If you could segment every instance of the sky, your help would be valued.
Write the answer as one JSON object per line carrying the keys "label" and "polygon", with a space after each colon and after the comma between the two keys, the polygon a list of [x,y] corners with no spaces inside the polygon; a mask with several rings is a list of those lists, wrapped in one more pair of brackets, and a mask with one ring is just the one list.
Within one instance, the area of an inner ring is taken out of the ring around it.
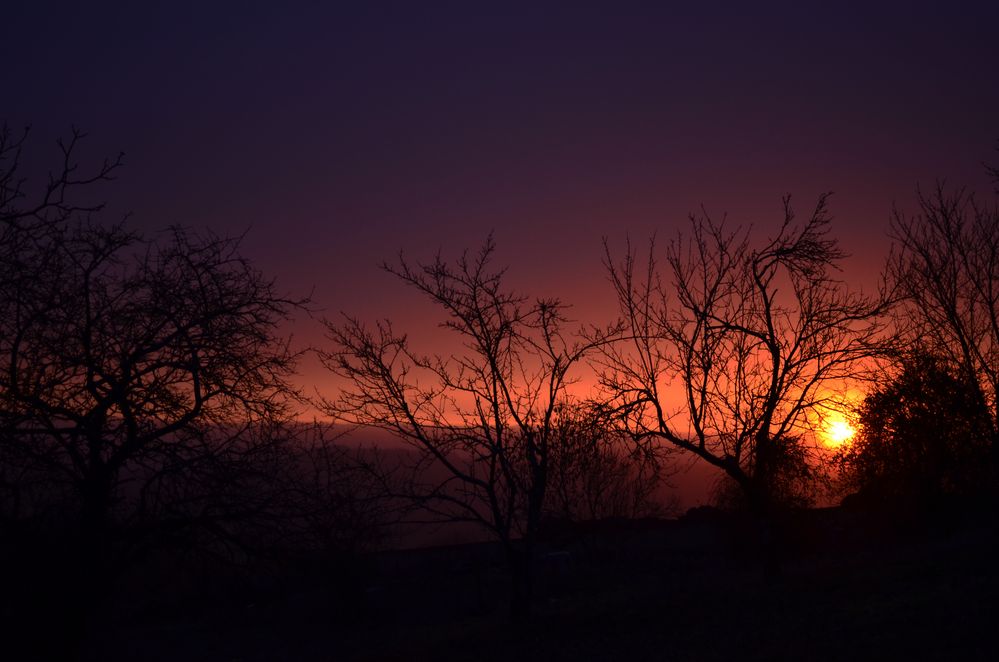
{"label": "sky", "polygon": [[[916,187],[942,179],[987,191],[981,161],[997,162],[999,131],[999,3],[343,2],[9,3],[0,12],[0,121],[33,127],[29,165],[41,171],[56,158],[54,140],[75,124],[90,133],[83,160],[124,151],[126,166],[106,194],[110,216],[131,212],[131,224],[152,232],[177,223],[245,237],[244,251],[287,292],[310,293],[322,316],[392,317],[400,327],[429,323],[421,301],[377,268],[401,250],[416,260],[477,247],[492,231],[513,285],[530,295],[562,297],[581,321],[609,321],[613,297],[601,265],[602,237],[619,247],[625,237],[671,236],[699,208],[767,234],[781,221],[781,197],[788,193],[803,215],[825,191],[832,191],[833,232],[852,257],[845,263],[844,280],[872,286],[889,245],[886,233],[893,203],[912,210]],[[301,342],[323,342],[319,321],[302,316],[293,326]],[[302,381],[322,387],[326,378],[316,364],[306,364]]]}

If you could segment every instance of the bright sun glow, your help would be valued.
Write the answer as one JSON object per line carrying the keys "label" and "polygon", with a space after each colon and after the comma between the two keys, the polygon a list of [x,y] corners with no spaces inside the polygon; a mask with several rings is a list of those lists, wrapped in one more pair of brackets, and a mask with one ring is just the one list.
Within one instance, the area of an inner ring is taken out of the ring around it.
{"label": "bright sun glow", "polygon": [[825,429],[826,445],[835,448],[841,446],[851,440],[856,433],[856,429],[844,419],[834,419],[827,422]]}

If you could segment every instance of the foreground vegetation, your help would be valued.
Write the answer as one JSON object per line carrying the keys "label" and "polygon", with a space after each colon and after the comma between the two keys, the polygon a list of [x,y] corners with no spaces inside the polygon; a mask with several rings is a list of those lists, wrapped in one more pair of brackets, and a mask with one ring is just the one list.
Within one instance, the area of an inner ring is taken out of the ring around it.
{"label": "foreground vegetation", "polygon": [[196,660],[230,659],[371,660],[692,660],[991,659],[992,620],[999,583],[994,559],[999,547],[995,526],[969,513],[948,513],[928,531],[834,509],[809,512],[795,523],[781,575],[766,579],[745,540],[748,523],[726,518],[632,523],[622,522],[586,530],[550,549],[567,550],[568,558],[539,560],[538,605],[533,622],[514,627],[504,618],[506,590],[500,550],[487,544],[379,554],[366,560],[364,589],[357,603],[339,604],[316,576],[303,576],[283,588],[205,600],[188,599],[159,612],[151,605],[113,617],[93,644],[101,659]]}

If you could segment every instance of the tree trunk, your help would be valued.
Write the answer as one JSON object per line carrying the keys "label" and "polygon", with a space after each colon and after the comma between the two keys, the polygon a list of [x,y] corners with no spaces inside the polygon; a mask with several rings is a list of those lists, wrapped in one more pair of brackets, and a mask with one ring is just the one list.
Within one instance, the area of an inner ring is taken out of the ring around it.
{"label": "tree trunk", "polygon": [[742,485],[746,494],[755,535],[753,546],[758,556],[765,581],[770,582],[778,580],[782,573],[782,556],[781,533],[778,509],[773,496],[771,483],[764,477],[753,475]]}
{"label": "tree trunk", "polygon": [[81,485],[82,510],[78,529],[70,553],[69,571],[65,589],[64,631],[66,635],[66,646],[75,649],[77,655],[81,655],[94,622],[108,593],[111,574],[109,566],[109,522],[111,506],[111,476],[104,467],[98,467]]}
{"label": "tree trunk", "polygon": [[511,621],[515,624],[524,624],[531,620],[533,609],[533,574],[532,553],[529,547],[521,549],[511,546],[508,553],[512,576],[510,612]]}

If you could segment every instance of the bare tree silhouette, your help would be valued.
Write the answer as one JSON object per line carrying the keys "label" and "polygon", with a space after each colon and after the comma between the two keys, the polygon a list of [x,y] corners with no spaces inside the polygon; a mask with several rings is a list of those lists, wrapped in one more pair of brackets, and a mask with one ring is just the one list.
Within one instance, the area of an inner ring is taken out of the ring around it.
{"label": "bare tree silhouette", "polygon": [[680,234],[666,247],[664,264],[660,263],[656,241],[650,242],[647,258],[640,260],[631,246],[620,261],[607,249],[606,265],[617,293],[621,314],[627,325],[626,341],[602,346],[600,361],[608,411],[616,415],[633,438],[644,443],[660,443],[677,451],[692,454],[721,469],[739,485],[752,508],[764,514],[788,496],[800,496],[801,477],[809,472],[805,433],[832,403],[828,388],[857,376],[862,361],[879,347],[881,300],[854,292],[832,275],[843,254],[828,234],[827,196],[823,196],[805,223],[797,227],[788,198],[784,200],[784,217],[776,235],[755,248],[748,228],[730,229],[706,216],[691,218],[689,234]]}
{"label": "bare tree silhouette", "polygon": [[570,370],[595,346],[606,339],[611,331],[598,331],[586,342],[568,331],[564,305],[556,299],[530,300],[503,287],[504,272],[491,266],[496,248],[491,237],[477,253],[465,253],[452,265],[439,257],[427,264],[413,264],[401,257],[398,264],[384,268],[431,300],[445,314],[441,324],[463,348],[448,355],[422,355],[411,348],[409,340],[386,320],[370,327],[348,316],[342,323],[326,322],[332,347],[320,355],[326,366],[346,381],[338,397],[324,402],[325,409],[343,422],[382,429],[407,442],[418,454],[402,495],[415,499],[438,521],[463,521],[479,525],[502,543],[513,577],[512,616],[520,621],[529,615],[532,599],[531,562],[550,483],[554,448],[559,442],[558,413],[572,404]]}
{"label": "bare tree silhouette", "polygon": [[[999,195],[999,164],[990,164],[986,163],[984,166],[987,173],[991,178],[993,183],[995,193]],[[999,142],[994,150],[999,154]]]}
{"label": "bare tree silhouette", "polygon": [[[74,127],[69,139],[56,141],[62,158],[56,169],[49,173],[48,180],[38,193],[29,191],[28,180],[23,174],[21,166],[22,153],[30,132],[30,127],[16,133],[5,123],[0,126],[0,222],[5,233],[27,225],[36,229],[68,220],[76,215],[100,212],[105,206],[101,202],[80,200],[81,193],[90,190],[93,185],[113,180],[115,174],[122,164],[123,152],[113,159],[106,159],[98,166],[82,172],[76,159],[79,145],[87,135]],[[9,240],[15,236],[4,236]]]}
{"label": "bare tree silhouette", "polygon": [[99,536],[121,496],[117,484],[125,469],[149,471],[135,507],[149,508],[152,487],[181,465],[189,478],[201,463],[217,459],[239,439],[247,426],[283,417],[293,390],[287,380],[296,356],[275,333],[294,302],[277,295],[272,284],[238,255],[236,241],[208,236],[199,237],[175,228],[164,238],[147,242],[120,227],[104,228],[86,223],[53,231],[45,259],[31,284],[4,298],[4,372],[2,378],[6,416],[14,433],[8,442],[25,462],[37,463],[38,470],[64,477],[78,495],[88,535]]}
{"label": "bare tree silhouette", "polygon": [[33,201],[18,167],[25,138],[0,132],[0,229],[4,240],[0,255],[0,422],[0,476],[5,524],[24,530],[60,531],[60,543],[72,550],[62,571],[77,588],[67,587],[68,601],[79,600],[79,612],[91,611],[109,575],[145,548],[187,535],[232,541],[238,523],[270,506],[275,491],[267,488],[285,457],[281,447],[289,437],[275,431],[288,414],[296,393],[290,382],[297,358],[279,328],[304,301],[280,295],[274,284],[239,254],[239,241],[177,228],[146,238],[120,224],[101,226],[92,217],[103,205],[77,202],[92,195],[91,185],[111,178],[121,160],[106,161],[91,174],[82,176],[74,158],[82,133],[61,145],[64,161]]}
{"label": "bare tree silhouette", "polygon": [[594,409],[562,408],[557,414],[557,443],[552,444],[550,463],[550,487],[545,510],[547,515],[556,520],[569,522],[610,518],[632,518],[665,516],[676,504],[666,493],[670,485],[668,480],[675,467],[647,449],[635,446],[629,436],[616,429],[611,422],[601,418]]}
{"label": "bare tree silhouette", "polygon": [[940,183],[929,194],[919,193],[919,211],[912,217],[895,208],[890,229],[897,245],[886,270],[902,300],[896,318],[899,334],[908,342],[942,359],[978,390],[980,398],[989,412],[992,446],[999,459],[999,204],[984,202],[963,188],[948,189]]}

